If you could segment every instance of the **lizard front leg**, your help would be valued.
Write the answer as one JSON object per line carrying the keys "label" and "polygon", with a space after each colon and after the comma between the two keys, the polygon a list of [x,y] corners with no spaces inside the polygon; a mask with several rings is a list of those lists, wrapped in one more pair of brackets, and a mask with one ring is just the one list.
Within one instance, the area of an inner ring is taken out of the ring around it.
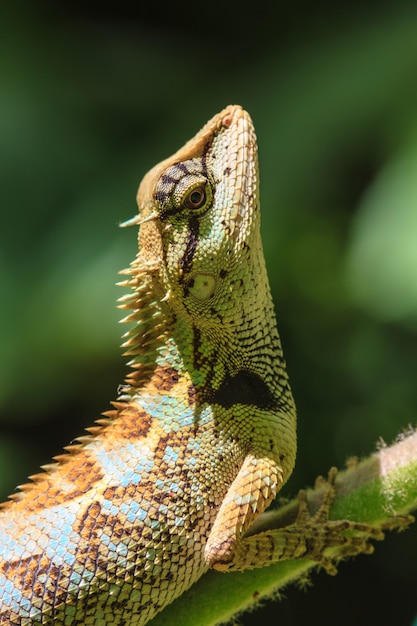
{"label": "lizard front leg", "polygon": [[280,469],[272,459],[248,456],[235,480],[231,486],[217,516],[208,540],[205,551],[206,562],[212,567],[221,571],[241,570],[265,566],[281,560],[301,558],[313,560],[325,568],[329,574],[336,574],[336,567],[326,553],[329,548],[337,547],[337,559],[361,553],[371,553],[374,549],[369,539],[383,539],[383,534],[381,530],[366,524],[345,520],[332,521],[327,518],[335,493],[334,484],[337,472],[334,468],[330,471],[323,502],[314,515],[310,515],[304,490],[299,492],[299,510],[294,523],[283,528],[274,529],[247,536],[245,535],[257,517],[267,506],[281,486]]}
{"label": "lizard front leg", "polygon": [[[274,545],[264,536],[270,533],[260,533],[261,540],[258,544],[258,536],[247,538],[243,537],[260,513],[268,506],[283,485],[282,471],[274,460],[268,457],[257,458],[251,453],[245,459],[239,472],[228,491],[219,510],[209,536],[205,549],[205,560],[209,566],[222,571],[241,570],[260,566],[282,558],[285,548],[283,543]],[[273,554],[277,553],[276,559]]]}

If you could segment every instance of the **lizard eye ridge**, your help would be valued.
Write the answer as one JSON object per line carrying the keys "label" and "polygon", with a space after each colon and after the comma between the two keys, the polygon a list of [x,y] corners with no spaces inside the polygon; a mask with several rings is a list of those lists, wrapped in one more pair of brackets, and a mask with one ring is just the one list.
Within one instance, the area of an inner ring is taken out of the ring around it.
{"label": "lizard eye ridge", "polygon": [[165,221],[171,218],[184,216],[186,218],[190,216],[196,217],[203,214],[211,207],[213,200],[213,189],[210,180],[199,171],[191,171],[191,166],[185,163],[181,163],[167,170],[161,177],[156,187],[154,197],[157,203],[161,220]]}

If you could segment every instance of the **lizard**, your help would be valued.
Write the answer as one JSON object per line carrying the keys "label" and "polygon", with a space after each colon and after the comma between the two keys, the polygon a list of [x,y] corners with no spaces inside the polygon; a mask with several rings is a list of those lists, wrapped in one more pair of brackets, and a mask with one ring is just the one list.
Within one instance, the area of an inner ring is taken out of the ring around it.
{"label": "lizard", "polygon": [[176,153],[150,170],[142,180],[136,197],[140,213],[123,225],[139,225],[139,251],[121,284],[129,289],[118,305],[129,312],[123,321],[131,323],[122,343],[130,360],[130,371],[112,407],[82,436],[3,504],[0,513],[0,624],[27,626],[50,624],[142,626],[211,568],[221,571],[243,570],[290,558],[312,559],[334,574],[334,565],[324,552],[329,546],[346,544],[346,554],[372,550],[367,539],[346,538],[345,528],[364,530],[359,524],[331,522],[326,517],[329,504],[310,517],[301,498],[299,517],[291,527],[250,534],[250,527],[277,495],[293,470],[296,454],[296,411],[278,331],[261,242],[257,140],[250,116],[242,107],[232,104],[216,115]]}

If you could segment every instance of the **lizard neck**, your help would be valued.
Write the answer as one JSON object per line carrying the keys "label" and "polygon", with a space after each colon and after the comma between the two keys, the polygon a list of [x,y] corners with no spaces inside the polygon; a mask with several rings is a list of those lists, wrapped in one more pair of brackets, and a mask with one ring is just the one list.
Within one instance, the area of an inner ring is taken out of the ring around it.
{"label": "lizard neck", "polygon": [[157,382],[162,377],[166,384],[167,377],[186,380],[186,393],[193,396],[199,404],[214,403],[228,408],[237,403],[251,405],[261,409],[278,410],[291,414],[295,412],[280,341],[277,330],[275,314],[263,258],[261,243],[257,240],[251,248],[243,246],[242,254],[252,254],[244,277],[220,271],[214,281],[228,281],[228,300],[223,310],[213,307],[204,314],[197,300],[195,308],[192,294],[184,293],[171,298],[160,269],[147,266],[138,258],[129,271],[132,277],[123,284],[133,288],[131,294],[122,298],[122,307],[134,310],[124,321],[136,322],[126,336],[126,354],[135,357],[129,364],[133,370],[127,379],[128,389],[123,389],[131,395],[138,395],[151,379]]}

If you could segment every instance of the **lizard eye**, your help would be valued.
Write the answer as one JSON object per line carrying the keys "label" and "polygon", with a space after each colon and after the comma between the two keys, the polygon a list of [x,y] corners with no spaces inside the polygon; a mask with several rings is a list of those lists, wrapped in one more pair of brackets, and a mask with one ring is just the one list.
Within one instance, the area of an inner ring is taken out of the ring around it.
{"label": "lizard eye", "polygon": [[190,191],[185,197],[184,204],[187,208],[192,209],[199,209],[205,204],[206,200],[206,191],[204,185],[200,185]]}
{"label": "lizard eye", "polygon": [[213,189],[209,178],[197,169],[197,164],[192,161],[186,161],[174,165],[163,173],[157,184],[154,195],[161,220],[165,221],[177,215],[179,219],[186,219],[191,216],[196,217],[201,215],[209,209],[213,201]]}
{"label": "lizard eye", "polygon": [[[203,213],[211,206],[213,199],[213,193],[210,183],[199,176],[197,180],[192,181],[184,179],[177,185],[177,206],[179,210],[184,210],[187,214],[199,215]],[[180,188],[183,181],[183,189]]]}

